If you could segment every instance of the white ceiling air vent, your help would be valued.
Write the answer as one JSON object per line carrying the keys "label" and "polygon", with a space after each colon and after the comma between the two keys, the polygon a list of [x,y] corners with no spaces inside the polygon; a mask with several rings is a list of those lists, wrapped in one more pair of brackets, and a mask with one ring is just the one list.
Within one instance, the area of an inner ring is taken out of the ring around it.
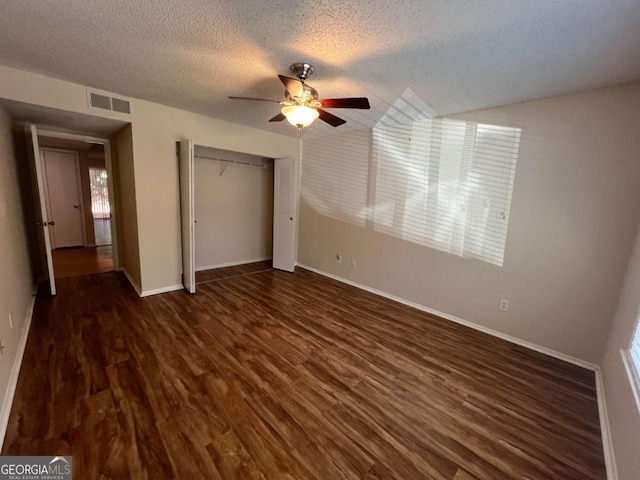
{"label": "white ceiling air vent", "polygon": [[96,92],[87,90],[89,109],[95,109],[106,110],[129,115],[131,114],[131,106],[129,100],[113,97],[109,94]]}

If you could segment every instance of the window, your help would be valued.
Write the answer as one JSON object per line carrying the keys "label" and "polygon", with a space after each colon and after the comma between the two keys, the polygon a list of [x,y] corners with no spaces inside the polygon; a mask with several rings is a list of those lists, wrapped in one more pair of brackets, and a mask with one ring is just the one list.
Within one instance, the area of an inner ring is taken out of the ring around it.
{"label": "window", "polygon": [[105,168],[89,167],[90,188],[91,208],[93,218],[110,218],[110,211],[109,196],[107,178],[107,172]]}
{"label": "window", "polygon": [[302,194],[305,201],[313,208],[322,215],[363,227],[366,222],[369,150],[370,136],[367,130],[345,133],[337,133],[329,136],[305,138],[302,145]]}
{"label": "window", "polygon": [[630,379],[633,392],[637,406],[640,412],[640,319],[636,326],[635,332],[628,350],[626,351],[622,351],[625,366]]}
{"label": "window", "polygon": [[629,352],[630,352],[630,356],[633,362],[637,372],[640,372],[640,321],[636,327],[636,331],[633,338]]}
{"label": "window", "polygon": [[373,163],[375,170],[375,193],[374,230],[460,256],[478,259],[502,266],[503,262],[513,185],[520,138],[520,129],[444,119],[417,120],[409,125],[384,125],[373,128]]}

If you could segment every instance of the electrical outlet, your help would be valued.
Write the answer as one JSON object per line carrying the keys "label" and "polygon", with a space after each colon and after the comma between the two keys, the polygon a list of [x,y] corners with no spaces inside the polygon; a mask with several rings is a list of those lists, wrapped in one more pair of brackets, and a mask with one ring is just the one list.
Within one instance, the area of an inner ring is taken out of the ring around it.
{"label": "electrical outlet", "polygon": [[5,347],[2,343],[1,339],[0,342],[0,358],[2,358],[4,349]]}
{"label": "electrical outlet", "polygon": [[505,299],[501,299],[500,304],[500,310],[504,311],[508,311],[509,305],[509,301]]}
{"label": "electrical outlet", "polygon": [[357,266],[356,261],[357,260],[353,259],[351,261],[351,267],[352,269],[356,269]]}
{"label": "electrical outlet", "polygon": [[336,254],[336,259],[339,264],[343,263],[342,262],[342,255],[339,253]]}
{"label": "electrical outlet", "polygon": [[13,314],[11,311],[9,314],[9,322],[10,328],[14,328]]}

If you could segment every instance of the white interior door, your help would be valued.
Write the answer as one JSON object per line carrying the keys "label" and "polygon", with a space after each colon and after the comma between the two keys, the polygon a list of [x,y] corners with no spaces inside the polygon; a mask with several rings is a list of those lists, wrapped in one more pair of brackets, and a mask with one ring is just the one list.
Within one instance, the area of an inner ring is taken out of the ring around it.
{"label": "white interior door", "polygon": [[48,201],[49,226],[53,225],[50,229],[52,249],[58,248],[84,246],[84,232],[83,217],[81,209],[81,201],[78,157],[77,153],[69,151],[42,149],[42,162],[44,166],[46,183],[45,188]]}
{"label": "white interior door", "polygon": [[51,294],[55,296],[56,292],[52,253],[49,231],[49,223],[46,206],[45,193],[45,181],[40,159],[37,132],[35,125],[31,125],[27,131],[27,148],[29,156],[30,166],[35,181],[34,190],[37,191],[37,198],[35,202],[36,218],[36,224],[38,231],[38,237],[46,275],[49,281]]}
{"label": "white interior door", "polygon": [[181,214],[182,261],[183,269],[183,284],[186,290],[191,293],[195,293],[196,286],[195,281],[195,243],[194,226],[195,222],[194,191],[194,149],[192,140],[184,140],[180,142],[179,151],[180,202]]}
{"label": "white interior door", "polygon": [[273,249],[273,268],[293,272],[295,264],[295,169],[294,160],[289,158],[283,158],[274,160],[274,202]]}

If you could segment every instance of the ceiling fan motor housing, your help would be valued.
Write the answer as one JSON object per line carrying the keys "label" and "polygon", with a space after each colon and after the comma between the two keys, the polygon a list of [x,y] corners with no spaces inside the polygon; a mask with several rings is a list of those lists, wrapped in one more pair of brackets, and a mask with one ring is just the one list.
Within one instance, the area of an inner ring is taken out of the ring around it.
{"label": "ceiling fan motor housing", "polygon": [[297,62],[290,66],[291,71],[303,82],[310,76],[314,73],[314,67],[308,63],[302,62]]}

